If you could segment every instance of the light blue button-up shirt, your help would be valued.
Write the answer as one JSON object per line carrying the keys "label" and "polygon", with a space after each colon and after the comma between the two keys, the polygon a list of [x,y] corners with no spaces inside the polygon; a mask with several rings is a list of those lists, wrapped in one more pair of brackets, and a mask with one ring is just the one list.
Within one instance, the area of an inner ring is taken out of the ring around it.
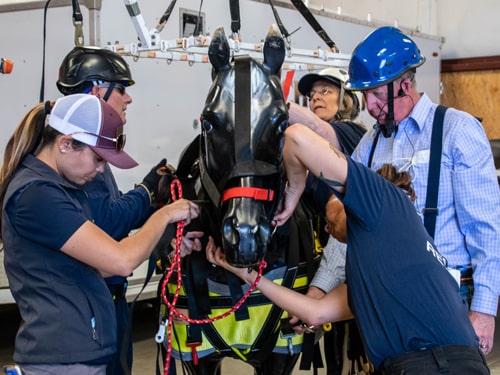
{"label": "light blue button-up shirt", "polygon": [[[445,116],[443,132],[443,146],[440,175],[438,206],[439,211],[436,222],[435,241],[441,254],[447,258],[450,267],[472,266],[474,273],[474,294],[471,310],[493,315],[497,313],[498,297],[500,293],[500,191],[490,146],[482,125],[473,116],[449,107]],[[375,171],[387,162],[410,172],[417,197],[415,205],[418,212],[422,213],[426,199],[432,125],[436,106],[426,94],[422,94],[408,118],[399,123],[397,131],[393,136],[386,138],[380,135],[373,156],[371,168]],[[366,133],[353,153],[352,158],[368,166],[368,160],[377,130],[373,128]]]}

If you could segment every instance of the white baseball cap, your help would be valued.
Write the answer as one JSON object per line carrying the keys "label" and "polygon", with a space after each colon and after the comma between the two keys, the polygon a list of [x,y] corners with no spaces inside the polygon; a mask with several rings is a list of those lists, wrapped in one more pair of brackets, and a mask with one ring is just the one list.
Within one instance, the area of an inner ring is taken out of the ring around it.
{"label": "white baseball cap", "polygon": [[56,100],[55,104],[48,119],[48,124],[61,133],[66,135],[70,135],[75,139],[90,146],[95,153],[111,164],[122,169],[131,169],[139,164],[123,150],[126,138],[123,132],[123,122],[120,116],[109,104],[93,95],[85,94],[74,94],[62,97]]}

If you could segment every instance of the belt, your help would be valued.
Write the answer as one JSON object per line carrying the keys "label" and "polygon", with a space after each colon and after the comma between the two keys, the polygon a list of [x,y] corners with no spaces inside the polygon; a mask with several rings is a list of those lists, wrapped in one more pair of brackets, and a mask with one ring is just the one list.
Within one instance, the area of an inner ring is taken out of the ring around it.
{"label": "belt", "polygon": [[473,285],[473,273],[472,268],[469,268],[462,271],[461,272],[460,284],[461,286],[466,285]]}
{"label": "belt", "polygon": [[112,296],[115,301],[120,298],[124,298],[125,297],[128,284],[126,280],[123,284],[107,284],[108,288],[111,292]]}

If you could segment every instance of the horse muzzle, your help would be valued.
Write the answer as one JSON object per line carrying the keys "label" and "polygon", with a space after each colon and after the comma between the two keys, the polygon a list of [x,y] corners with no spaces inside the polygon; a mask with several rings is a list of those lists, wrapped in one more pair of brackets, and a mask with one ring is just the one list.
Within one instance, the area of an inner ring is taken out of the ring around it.
{"label": "horse muzzle", "polygon": [[222,246],[228,262],[233,266],[242,268],[255,266],[259,264],[266,254],[267,248],[271,238],[272,231],[270,222],[264,218],[260,222],[253,225],[239,222],[236,216],[231,216],[223,219],[222,232]]}

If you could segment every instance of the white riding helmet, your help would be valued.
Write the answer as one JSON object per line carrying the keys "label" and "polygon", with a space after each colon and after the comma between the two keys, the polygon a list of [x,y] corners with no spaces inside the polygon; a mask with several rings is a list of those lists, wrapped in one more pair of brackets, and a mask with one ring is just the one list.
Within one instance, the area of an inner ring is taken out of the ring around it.
{"label": "white riding helmet", "polygon": [[337,118],[342,119],[344,118],[343,113],[346,109],[344,105],[344,94],[345,92],[349,94],[353,100],[354,107],[350,116],[351,121],[357,117],[362,109],[363,99],[361,92],[357,91],[347,90],[345,87],[345,82],[349,79],[349,75],[346,69],[335,67],[330,67],[322,70],[317,73],[308,74],[301,78],[298,84],[298,89],[301,94],[307,97],[311,90],[314,83],[319,80],[327,80],[334,84],[340,88],[339,101],[339,107],[337,115]]}

